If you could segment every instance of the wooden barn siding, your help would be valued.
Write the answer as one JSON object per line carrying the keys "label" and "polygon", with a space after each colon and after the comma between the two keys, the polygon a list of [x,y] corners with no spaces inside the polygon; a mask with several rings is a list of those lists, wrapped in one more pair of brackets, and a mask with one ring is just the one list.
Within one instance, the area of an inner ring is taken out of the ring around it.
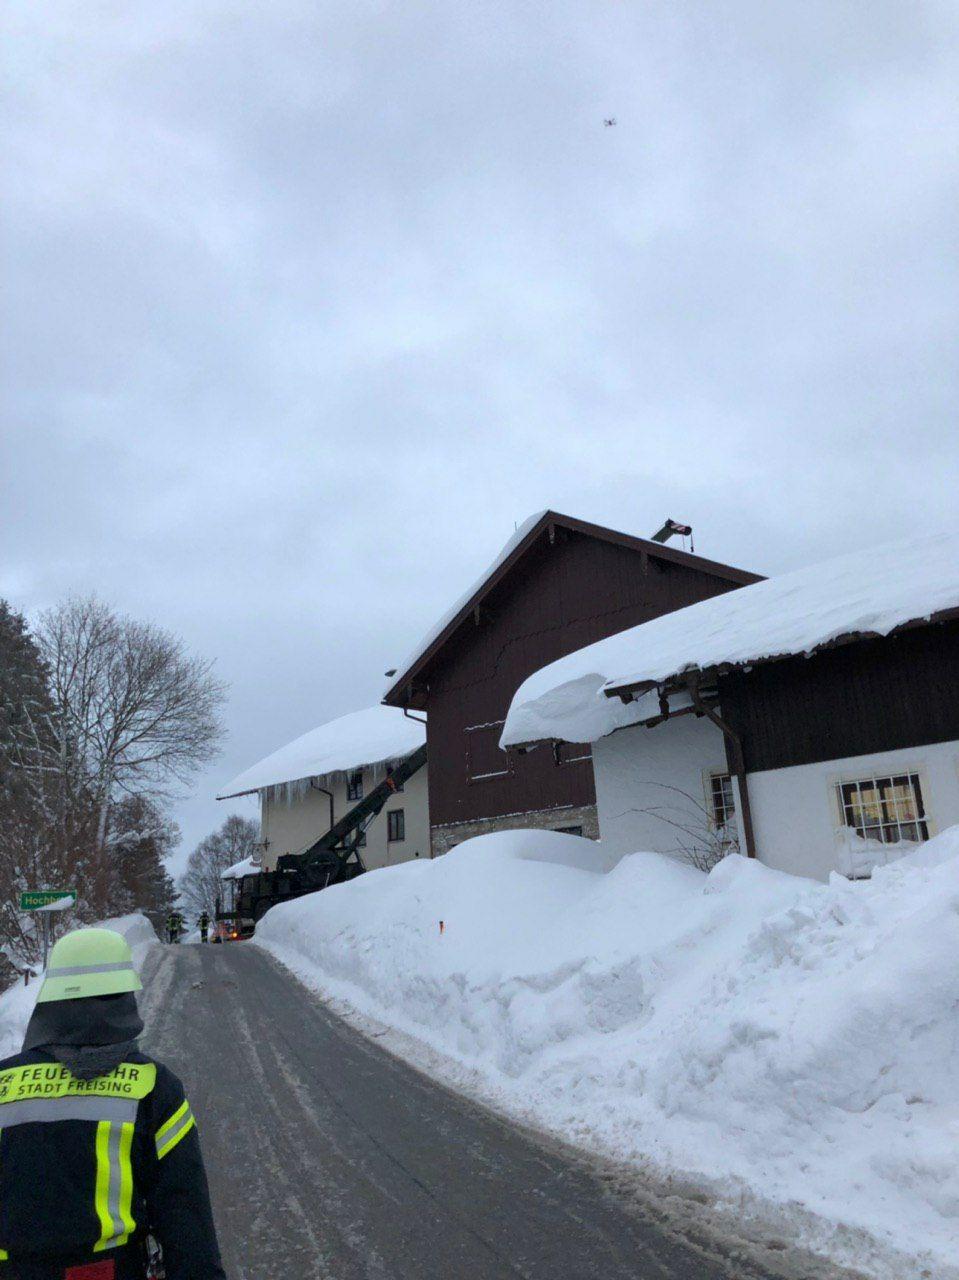
{"label": "wooden barn siding", "polygon": [[959,739],[959,624],[948,623],[903,632],[896,636],[859,642],[824,651],[810,658],[792,658],[756,667],[751,672],[723,678],[719,690],[723,713],[742,738],[747,771],[773,769]]}
{"label": "wooden barn siding", "polygon": [[640,553],[563,530],[552,547],[544,536],[508,578],[484,601],[479,627],[469,621],[450,640],[429,671],[428,725],[431,824],[440,825],[538,810],[596,803],[591,762],[556,765],[551,749],[543,746],[526,755],[510,754],[512,772],[506,777],[471,783],[467,782],[465,727],[503,719],[516,688],[531,672],[587,644],[671,610],[729,589],[730,584],[694,570],[650,559],[645,575]]}

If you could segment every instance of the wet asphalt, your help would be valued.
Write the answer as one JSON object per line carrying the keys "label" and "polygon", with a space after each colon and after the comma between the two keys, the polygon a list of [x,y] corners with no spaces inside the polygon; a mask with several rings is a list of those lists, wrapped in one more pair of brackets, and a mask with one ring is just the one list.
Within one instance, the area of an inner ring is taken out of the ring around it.
{"label": "wet asphalt", "polygon": [[158,948],[146,970],[147,1049],[182,1075],[198,1121],[226,1269],[230,1280],[645,1280],[781,1280],[841,1274],[800,1262],[779,1246],[770,1249],[708,1232],[623,1190],[590,1163],[513,1125],[415,1070],[343,1021],[261,950],[250,944]]}

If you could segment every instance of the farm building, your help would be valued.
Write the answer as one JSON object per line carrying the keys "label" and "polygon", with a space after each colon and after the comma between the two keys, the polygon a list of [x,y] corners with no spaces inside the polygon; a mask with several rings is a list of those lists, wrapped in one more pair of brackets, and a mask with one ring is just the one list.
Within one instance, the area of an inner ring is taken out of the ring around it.
{"label": "farm building", "polygon": [[651,849],[705,863],[734,848],[779,869],[824,880],[834,871],[858,878],[959,820],[959,534],[939,534],[843,556],[683,609],[582,649],[532,675],[516,692],[506,721],[503,744],[549,758],[553,743],[592,742],[600,829],[614,853]]}
{"label": "farm building", "polygon": [[[376,706],[338,718],[306,733],[244,771],[223,788],[217,799],[257,793],[261,804],[261,869],[271,871],[281,855],[302,853],[340,819],[399,763],[423,746],[426,726],[391,708]],[[430,855],[427,767],[422,767],[393,796],[361,835],[359,851],[367,870]]]}
{"label": "farm building", "polygon": [[589,743],[560,742],[555,749],[524,755],[499,749],[509,701],[523,680],[542,666],[589,643],[684,606],[758,581],[758,576],[664,545],[548,511],[529,518],[515,533],[491,566],[437,623],[391,678],[383,700],[391,707],[427,711],[432,849],[436,855],[477,834],[519,826],[547,828],[595,837],[599,834]]}

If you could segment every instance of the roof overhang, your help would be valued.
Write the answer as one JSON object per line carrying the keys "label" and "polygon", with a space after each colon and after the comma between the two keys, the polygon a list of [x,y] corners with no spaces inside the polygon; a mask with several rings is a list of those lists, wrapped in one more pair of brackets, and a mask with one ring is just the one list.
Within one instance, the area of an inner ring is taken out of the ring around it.
{"label": "roof overhang", "polygon": [[959,619],[959,608],[950,608],[904,622],[887,632],[859,631],[845,633],[802,652],[786,652],[759,656],[734,664],[723,664],[707,667],[691,666],[657,680],[641,680],[618,683],[614,680],[607,682],[602,691],[607,698],[618,698],[625,703],[633,702],[654,690],[666,695],[676,691],[714,683],[720,678],[736,672],[747,672],[755,667],[783,661],[795,657],[811,657],[815,654],[856,643],[887,638],[915,629]]}
{"label": "roof overhang", "polygon": [[265,782],[259,786],[215,795],[217,801],[246,796],[258,795],[275,787],[291,786],[312,781],[329,781],[349,772],[362,769],[374,769],[384,766],[397,765],[419,750],[419,746],[410,751],[398,753],[385,758],[366,762],[358,762],[346,768],[332,769],[325,773],[304,774],[295,778],[281,779],[271,782]]}

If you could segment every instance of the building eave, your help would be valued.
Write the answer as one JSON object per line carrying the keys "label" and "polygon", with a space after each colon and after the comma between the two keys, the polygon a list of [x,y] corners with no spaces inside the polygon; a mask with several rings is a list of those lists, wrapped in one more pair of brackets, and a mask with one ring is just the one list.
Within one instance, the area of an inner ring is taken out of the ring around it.
{"label": "building eave", "polygon": [[688,687],[691,682],[711,682],[724,676],[796,657],[811,657],[817,653],[856,643],[893,637],[907,631],[959,619],[959,606],[938,611],[929,615],[916,617],[898,625],[888,632],[868,631],[855,631],[839,635],[808,650],[783,652],[755,657],[735,663],[721,664],[703,667],[692,665],[659,679],[607,683],[602,691],[607,698],[619,698],[625,702],[633,701],[654,689],[667,693]]}

